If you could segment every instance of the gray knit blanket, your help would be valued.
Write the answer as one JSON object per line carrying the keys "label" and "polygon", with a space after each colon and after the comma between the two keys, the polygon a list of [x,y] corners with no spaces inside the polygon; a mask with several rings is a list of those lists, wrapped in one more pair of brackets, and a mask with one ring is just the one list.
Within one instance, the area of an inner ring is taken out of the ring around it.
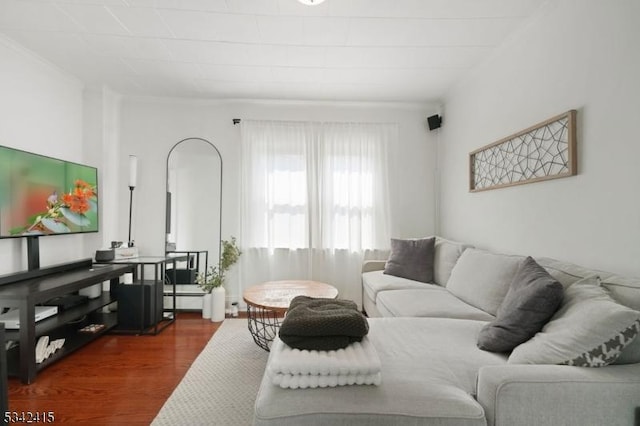
{"label": "gray knit blanket", "polygon": [[366,317],[358,311],[356,304],[352,301],[337,299],[315,298],[304,296],[297,296],[291,301],[288,311],[280,327],[279,336],[282,341],[292,348],[312,350],[335,350],[347,347],[351,342],[359,342],[368,333],[369,327]]}

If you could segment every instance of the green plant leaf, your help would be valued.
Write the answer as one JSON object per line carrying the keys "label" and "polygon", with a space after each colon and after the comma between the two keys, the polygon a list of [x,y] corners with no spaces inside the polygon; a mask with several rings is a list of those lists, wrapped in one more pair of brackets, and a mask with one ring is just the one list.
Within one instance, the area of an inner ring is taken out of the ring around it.
{"label": "green plant leaf", "polygon": [[21,227],[15,227],[10,229],[9,234],[12,235],[16,235],[23,234],[28,228],[27,226],[23,226]]}
{"label": "green plant leaf", "polygon": [[33,224],[37,222],[39,218],[40,216],[41,218],[42,213],[37,213],[28,217],[28,223]]}
{"label": "green plant leaf", "polygon": [[210,293],[215,288],[223,286],[225,281],[225,273],[232,265],[236,263],[241,253],[241,252],[237,246],[235,237],[232,237],[230,241],[224,240],[221,241],[223,248],[222,254],[220,258],[219,267],[211,266],[206,273],[198,273],[196,281],[199,287],[205,292]]}

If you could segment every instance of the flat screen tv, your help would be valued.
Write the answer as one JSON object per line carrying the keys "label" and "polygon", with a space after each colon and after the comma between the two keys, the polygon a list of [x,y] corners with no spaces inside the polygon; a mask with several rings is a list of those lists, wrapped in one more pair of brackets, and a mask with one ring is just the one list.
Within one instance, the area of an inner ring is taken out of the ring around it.
{"label": "flat screen tv", "polygon": [[0,238],[11,238],[93,232],[98,232],[98,207],[97,168],[40,155],[16,149],[0,146]]}

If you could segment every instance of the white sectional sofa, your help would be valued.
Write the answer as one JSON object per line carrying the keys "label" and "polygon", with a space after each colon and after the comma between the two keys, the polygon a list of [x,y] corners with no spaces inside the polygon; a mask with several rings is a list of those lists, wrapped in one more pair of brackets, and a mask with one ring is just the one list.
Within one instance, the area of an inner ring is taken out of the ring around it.
{"label": "white sectional sofa", "polygon": [[[436,238],[433,259],[433,282],[425,283],[384,273],[386,261],[364,263],[363,269],[363,306],[369,316],[369,337],[376,348],[382,365],[382,385],[290,390],[275,387],[265,375],[256,400],[254,425],[490,425],[508,426],[519,425],[638,425],[640,420],[640,338],[634,337],[640,327],[640,279],[622,277],[546,258],[535,259],[561,285],[564,299],[559,309],[538,334],[509,352],[500,353],[479,349],[478,336],[504,314],[503,301],[526,258],[475,249],[468,245]],[[596,368],[557,364],[608,363],[614,359],[613,364]],[[603,355],[597,351],[601,342]]]}
{"label": "white sectional sofa", "polygon": [[[365,262],[362,269],[363,309],[369,317],[447,317],[464,319],[485,320],[490,321],[493,316],[462,301],[446,291],[446,284],[459,257],[468,248],[474,248],[470,245],[451,241],[436,236],[433,270],[433,283],[430,284],[392,275],[384,274],[386,260],[374,260]],[[439,292],[426,297],[425,290],[434,290]]]}

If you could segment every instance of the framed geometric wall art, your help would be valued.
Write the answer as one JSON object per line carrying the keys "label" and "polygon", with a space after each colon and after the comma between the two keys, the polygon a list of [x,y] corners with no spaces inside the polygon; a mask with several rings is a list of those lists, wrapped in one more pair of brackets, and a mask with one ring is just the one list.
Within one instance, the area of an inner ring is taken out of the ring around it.
{"label": "framed geometric wall art", "polygon": [[576,130],[576,110],[571,110],[565,113],[551,118],[512,135],[478,149],[469,154],[470,173],[469,178],[469,192],[475,192],[577,175]]}

